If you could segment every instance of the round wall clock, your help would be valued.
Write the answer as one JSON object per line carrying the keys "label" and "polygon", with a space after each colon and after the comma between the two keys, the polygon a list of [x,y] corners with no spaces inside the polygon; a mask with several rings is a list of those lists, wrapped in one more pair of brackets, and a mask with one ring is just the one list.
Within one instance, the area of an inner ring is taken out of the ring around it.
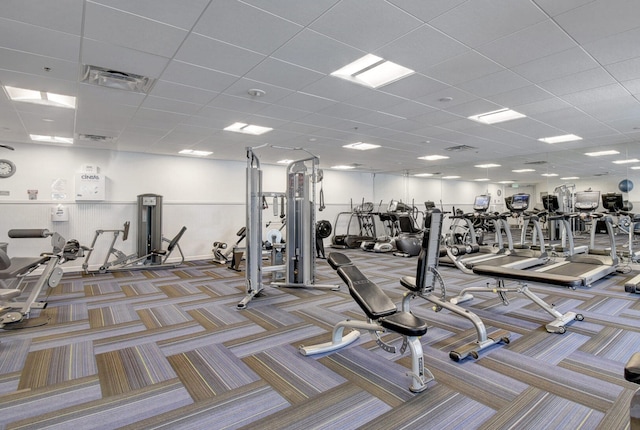
{"label": "round wall clock", "polygon": [[14,163],[9,160],[5,159],[0,159],[0,178],[7,178],[11,176],[15,173],[16,169],[16,167]]}

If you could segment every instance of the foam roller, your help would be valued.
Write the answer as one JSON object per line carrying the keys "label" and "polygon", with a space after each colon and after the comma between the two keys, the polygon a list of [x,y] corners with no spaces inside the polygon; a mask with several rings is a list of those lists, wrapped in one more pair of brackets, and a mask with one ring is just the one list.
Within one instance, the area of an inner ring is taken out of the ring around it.
{"label": "foam roller", "polygon": [[42,238],[50,236],[52,234],[46,229],[13,229],[8,231],[8,236],[11,238]]}

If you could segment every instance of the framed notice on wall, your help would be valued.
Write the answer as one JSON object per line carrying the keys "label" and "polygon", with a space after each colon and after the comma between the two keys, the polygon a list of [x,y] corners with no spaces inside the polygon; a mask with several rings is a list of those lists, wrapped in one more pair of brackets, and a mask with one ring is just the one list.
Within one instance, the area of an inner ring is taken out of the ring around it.
{"label": "framed notice on wall", "polygon": [[75,201],[98,201],[105,200],[106,196],[105,184],[106,178],[103,174],[95,173],[84,172],[80,173],[76,173],[75,180]]}

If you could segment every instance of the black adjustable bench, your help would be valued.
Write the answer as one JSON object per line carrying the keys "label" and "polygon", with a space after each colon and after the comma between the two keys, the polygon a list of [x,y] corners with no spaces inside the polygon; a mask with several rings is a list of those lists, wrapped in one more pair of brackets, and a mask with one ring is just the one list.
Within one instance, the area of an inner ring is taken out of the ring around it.
{"label": "black adjustable bench", "polygon": [[[375,334],[377,343],[387,352],[396,353],[396,348],[381,341],[380,334],[388,331],[397,333],[403,336],[403,343],[400,353],[405,352],[407,345],[410,349],[412,357],[412,383],[409,389],[414,392],[421,392],[427,388],[427,383],[434,379],[433,375],[425,368],[422,347],[419,338],[427,333],[427,323],[409,312],[399,311],[395,305],[379,286],[369,280],[351,261],[345,254],[333,252],[329,255],[327,260],[346,284],[352,297],[372,322],[353,320],[344,320],[335,325],[332,334],[332,341],[314,346],[300,346],[300,352],[304,355],[310,355],[334,351],[347,345],[358,339],[360,333],[357,329],[366,330]],[[351,332],[343,336],[343,328],[353,328]]]}

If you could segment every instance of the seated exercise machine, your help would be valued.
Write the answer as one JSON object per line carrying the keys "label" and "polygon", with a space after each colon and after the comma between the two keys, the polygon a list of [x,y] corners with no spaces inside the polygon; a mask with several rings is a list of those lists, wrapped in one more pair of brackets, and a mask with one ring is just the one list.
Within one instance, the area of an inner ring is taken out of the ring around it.
{"label": "seated exercise machine", "polygon": [[[377,238],[374,206],[373,202],[365,202],[363,198],[362,204],[353,208],[353,201],[351,204],[352,208],[350,212],[340,212],[336,217],[334,224],[334,232],[331,242],[331,247],[341,249],[355,249],[360,247],[363,241],[373,241]],[[338,234],[339,228],[346,226],[344,233]]]}
{"label": "seated exercise machine", "polygon": [[238,238],[231,248],[229,248],[226,242],[215,241],[213,244],[212,252],[214,256],[212,262],[219,264],[226,264],[230,262],[229,256],[233,254],[235,250],[246,237],[246,227],[242,227],[236,234]]}
{"label": "seated exercise machine", "polygon": [[389,205],[388,212],[395,226],[397,232],[394,241],[396,250],[392,255],[402,257],[412,257],[418,255],[420,251],[420,246],[422,235],[422,228],[419,227],[418,216],[422,213],[413,205],[409,205],[392,199]]}
{"label": "seated exercise machine", "polygon": [[[412,369],[409,374],[413,380],[409,388],[412,392],[422,392],[427,388],[427,384],[435,378],[430,371],[424,367],[424,358],[420,337],[427,333],[427,323],[409,312],[399,311],[396,306],[381,288],[367,278],[351,261],[347,256],[341,253],[334,252],[328,255],[328,261],[348,287],[350,294],[366,315],[368,322],[348,319],[340,322],[335,325],[332,332],[332,341],[312,346],[300,346],[299,351],[306,356],[316,354],[331,352],[350,344],[359,338],[360,334],[359,330],[365,330],[371,333],[379,346],[384,350],[391,353],[395,353],[397,348],[384,342],[380,337],[381,333],[395,332],[403,336],[403,343],[400,352],[404,353],[408,346],[411,352]],[[343,336],[344,328],[353,329],[349,333]]]}
{"label": "seated exercise machine", "polygon": [[[402,304],[402,310],[408,312],[411,300],[418,297],[422,298],[434,304],[434,308],[436,312],[444,308],[470,321],[476,330],[477,340],[450,352],[448,357],[457,362],[469,356],[477,359],[481,350],[500,342],[509,343],[510,339],[510,333],[504,330],[498,330],[488,335],[483,321],[475,314],[461,307],[446,300],[446,289],[445,284],[438,270],[439,246],[443,216],[442,212],[436,208],[426,212],[425,221],[425,228],[415,277],[404,276],[400,281],[401,285],[410,291],[405,295]],[[437,284],[441,288],[438,296],[435,290]]]}
{"label": "seated exercise machine", "polygon": [[[306,158],[295,160],[288,164],[286,169],[287,179],[287,188],[284,194],[286,201],[286,224],[285,229],[286,239],[285,250],[282,264],[273,264],[264,268],[262,264],[262,218],[263,196],[274,194],[262,192],[262,172],[259,159],[254,151],[269,144],[247,149],[246,188],[246,269],[245,273],[246,295],[236,306],[240,309],[245,309],[250,301],[264,290],[263,272],[280,273],[284,272],[284,282],[271,282],[270,286],[294,288],[322,288],[339,289],[338,285],[321,285],[315,283],[315,269],[316,259],[313,251],[317,245],[317,232],[315,206],[316,184],[322,176],[318,173],[319,159],[305,150],[297,148],[292,149],[305,151],[309,154]],[[291,148],[276,147],[280,149],[291,149]]]}
{"label": "seated exercise machine", "polygon": [[[82,266],[85,272],[89,273],[89,262],[97,241],[100,236],[105,233],[112,233],[113,237],[110,247],[106,254],[105,258],[98,270],[99,273],[105,273],[109,271],[120,270],[173,268],[181,265],[185,258],[179,244],[179,242],[187,229],[184,225],[172,239],[165,238],[162,234],[162,196],[153,194],[138,195],[137,253],[126,254],[114,247],[118,237],[121,233],[123,242],[128,239],[130,227],[130,222],[125,222],[123,230],[97,230],[90,249]],[[169,260],[175,248],[179,251],[180,257],[178,261],[170,263]],[[168,243],[167,248],[163,250],[163,243]]]}
{"label": "seated exercise machine", "polygon": [[[83,256],[85,251],[89,249],[80,245],[76,240],[66,240],[56,232],[51,232],[46,229],[13,229],[8,232],[9,238],[42,238],[51,237],[52,251],[33,258],[25,258],[19,257],[9,259],[4,250],[0,250],[0,298],[0,328],[9,328],[11,324],[18,323],[29,317],[32,309],[44,309],[48,303],[36,301],[44,287],[54,288],[58,285],[64,273],[59,265]],[[26,277],[41,266],[45,266],[29,293],[28,297],[23,301],[16,300],[27,290],[24,285]]]}

